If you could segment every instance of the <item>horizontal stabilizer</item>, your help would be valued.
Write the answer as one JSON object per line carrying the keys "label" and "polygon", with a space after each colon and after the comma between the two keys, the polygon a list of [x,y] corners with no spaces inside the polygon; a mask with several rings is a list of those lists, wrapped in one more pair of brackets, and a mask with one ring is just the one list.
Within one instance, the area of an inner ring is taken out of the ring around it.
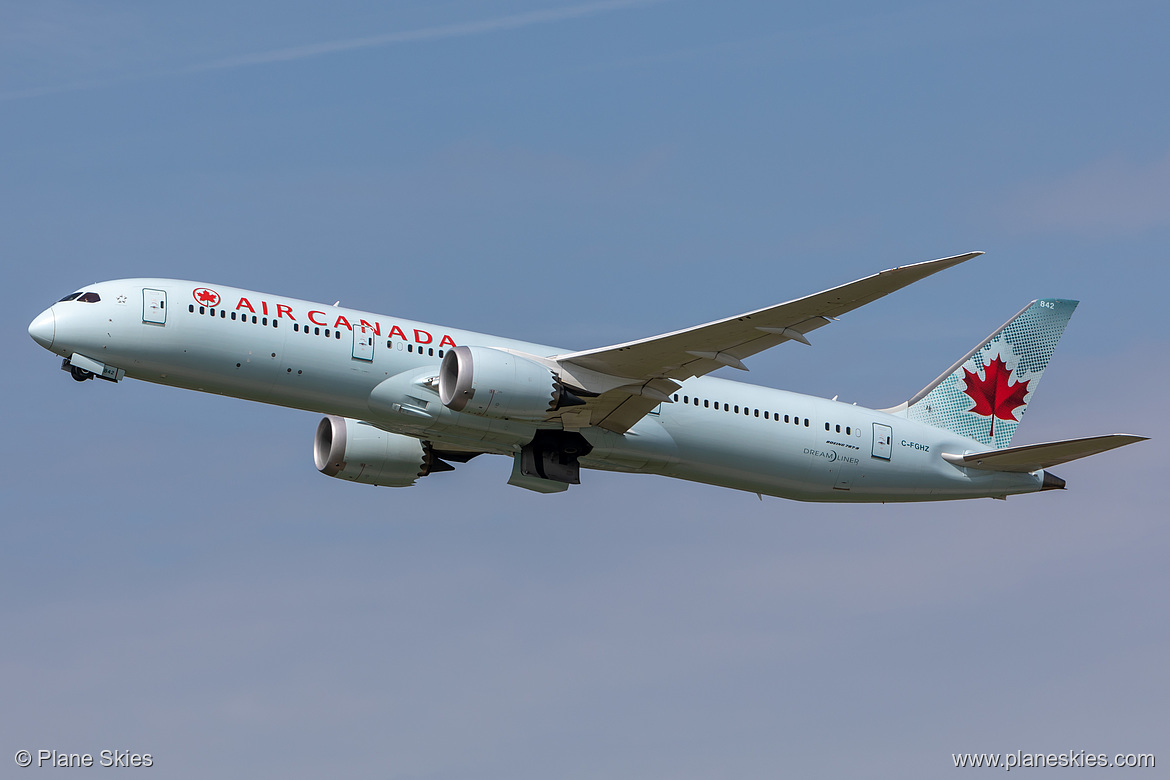
{"label": "horizontal stabilizer", "polygon": [[943,459],[957,466],[983,470],[1028,473],[1058,465],[1147,439],[1141,436],[1122,434],[1107,435],[1007,448],[965,455],[942,454]]}

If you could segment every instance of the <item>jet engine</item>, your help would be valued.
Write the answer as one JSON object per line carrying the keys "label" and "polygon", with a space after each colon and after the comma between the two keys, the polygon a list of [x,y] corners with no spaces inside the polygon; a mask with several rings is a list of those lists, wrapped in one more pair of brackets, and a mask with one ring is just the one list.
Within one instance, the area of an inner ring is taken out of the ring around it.
{"label": "jet engine", "polygon": [[439,394],[441,402],[453,411],[495,418],[540,421],[549,413],[565,406],[578,405],[585,403],[566,389],[549,368],[532,359],[490,347],[458,346],[448,351],[444,357],[439,371]]}
{"label": "jet engine", "polygon": [[318,425],[314,441],[314,461],[318,470],[327,475],[350,481],[383,486],[404,487],[413,485],[418,478],[439,471],[448,471],[454,468],[439,458],[428,443],[412,437],[386,432],[366,422],[329,415],[323,418]]}

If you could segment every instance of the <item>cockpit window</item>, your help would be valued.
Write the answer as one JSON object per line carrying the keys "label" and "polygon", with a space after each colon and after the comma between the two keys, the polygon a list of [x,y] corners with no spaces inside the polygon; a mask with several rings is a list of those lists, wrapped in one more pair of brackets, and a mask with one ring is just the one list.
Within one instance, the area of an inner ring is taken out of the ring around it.
{"label": "cockpit window", "polygon": [[79,302],[84,302],[91,303],[100,301],[100,296],[95,292],[86,292],[75,299]]}
{"label": "cockpit window", "polygon": [[68,295],[62,298],[59,302],[64,302],[71,301],[79,297],[81,294],[80,292],[76,292]]}

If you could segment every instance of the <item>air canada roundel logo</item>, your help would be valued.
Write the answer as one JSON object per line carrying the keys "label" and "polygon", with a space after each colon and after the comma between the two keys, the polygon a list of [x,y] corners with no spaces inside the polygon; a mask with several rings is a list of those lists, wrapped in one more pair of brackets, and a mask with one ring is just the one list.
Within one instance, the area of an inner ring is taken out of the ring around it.
{"label": "air canada roundel logo", "polygon": [[207,288],[196,288],[193,292],[194,299],[199,305],[213,307],[218,306],[220,302],[220,295],[216,292]]}

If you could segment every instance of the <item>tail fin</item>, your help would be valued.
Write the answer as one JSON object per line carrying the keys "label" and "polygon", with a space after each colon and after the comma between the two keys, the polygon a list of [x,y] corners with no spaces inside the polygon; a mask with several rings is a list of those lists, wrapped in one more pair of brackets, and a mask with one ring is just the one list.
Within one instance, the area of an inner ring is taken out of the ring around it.
{"label": "tail fin", "polygon": [[1041,376],[1078,302],[1064,299],[1040,299],[1034,301],[906,403],[886,411],[963,435],[995,448],[1007,447],[1038,385]]}

